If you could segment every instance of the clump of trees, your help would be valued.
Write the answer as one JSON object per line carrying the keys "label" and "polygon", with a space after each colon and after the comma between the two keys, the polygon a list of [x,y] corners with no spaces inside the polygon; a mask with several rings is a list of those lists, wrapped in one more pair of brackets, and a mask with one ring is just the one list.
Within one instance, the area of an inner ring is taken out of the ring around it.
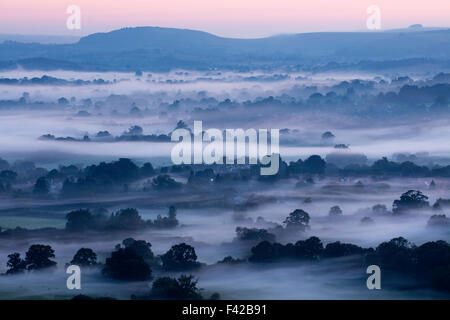
{"label": "clump of trees", "polygon": [[382,268],[396,272],[411,275],[426,282],[431,287],[436,289],[450,291],[450,275],[449,271],[450,261],[450,245],[445,241],[433,241],[425,243],[418,247],[401,236],[379,245],[367,258],[368,262],[372,264],[377,264]]}
{"label": "clump of trees", "polygon": [[314,174],[321,175],[325,173],[326,165],[325,160],[318,155],[313,155],[304,160],[299,159],[294,162],[290,162],[288,169],[289,172],[295,174]]}
{"label": "clump of trees", "polygon": [[[0,166],[0,193],[8,193],[20,191],[14,189],[14,184],[20,182],[33,182],[34,184],[30,191],[24,193],[42,197],[49,195],[52,189],[57,190],[62,181],[61,197],[77,197],[116,192],[128,192],[130,184],[141,179],[150,178],[144,186],[143,190],[189,190],[181,188],[185,186],[171,177],[168,173],[175,172],[192,173],[188,179],[188,185],[205,186],[212,183],[219,184],[235,181],[247,181],[251,179],[256,179],[260,181],[271,182],[291,177],[302,176],[297,185],[299,187],[307,187],[311,185],[313,176],[328,176],[359,177],[366,176],[386,178],[391,177],[450,177],[450,166],[437,166],[430,167],[418,165],[410,161],[394,162],[384,158],[376,161],[370,166],[354,160],[342,167],[338,167],[334,164],[325,160],[318,155],[312,155],[305,160],[299,159],[288,164],[280,159],[280,165],[279,172],[272,176],[259,176],[261,164],[253,165],[244,168],[233,166],[222,166],[220,172],[215,173],[212,167],[195,171],[195,166],[189,165],[173,166],[156,169],[148,162],[141,167],[137,166],[131,159],[123,158],[108,163],[103,162],[89,166],[83,169],[75,166],[60,167],[49,172],[42,168],[36,168],[34,164],[27,161],[22,161],[11,165],[3,160]],[[132,128],[125,134],[126,138],[135,137],[144,137],[138,128]],[[361,182],[354,187],[362,187]],[[100,136],[107,135],[104,131]],[[431,183],[430,188],[436,185]],[[400,206],[399,212],[403,210]]]}
{"label": "clump of trees", "polygon": [[270,263],[291,260],[316,260],[349,256],[356,256],[361,258],[361,263],[365,265],[376,264],[382,269],[398,275],[400,273],[414,278],[428,287],[440,290],[450,291],[450,244],[443,240],[427,242],[418,247],[401,236],[382,243],[375,248],[365,248],[349,243],[333,242],[323,246],[322,241],[315,236],[308,239],[299,241],[294,244],[290,243],[285,245],[266,241],[261,242],[251,249],[251,253],[248,260],[253,263]]}
{"label": "clump of trees", "polygon": [[69,177],[64,181],[62,191],[62,196],[75,196],[90,195],[93,193],[101,193],[112,192],[120,186],[123,190],[123,186],[140,178],[140,168],[129,159],[125,158],[121,158],[117,161],[111,162],[110,163],[102,162],[97,165],[92,165],[85,168],[81,176],[80,175],[76,181],[74,177]]}
{"label": "clump of trees", "polygon": [[176,207],[171,206],[167,217],[163,217],[159,214],[155,220],[144,220],[139,214],[138,210],[134,208],[128,208],[119,210],[116,212],[111,214],[108,219],[104,214],[94,214],[88,209],[81,209],[72,211],[67,214],[66,230],[72,232],[81,232],[89,230],[103,231],[108,230],[137,230],[147,228],[171,228],[176,227],[179,223],[176,217]]}
{"label": "clump of trees", "polygon": [[21,259],[20,253],[16,252],[8,255],[7,268],[6,274],[15,274],[33,270],[40,270],[50,268],[56,266],[56,262],[50,259],[55,258],[54,250],[48,245],[36,244],[32,244],[29,248],[25,255],[25,259]]}
{"label": "clump of trees", "polygon": [[169,209],[168,215],[167,217],[163,217],[159,214],[157,217],[153,222],[149,221],[146,223],[153,227],[158,228],[173,228],[179,225],[179,221],[177,220],[176,215],[177,210],[174,206],[170,206]]}
{"label": "clump of trees", "polygon": [[182,187],[182,183],[176,181],[168,175],[166,174],[161,174],[163,175],[159,175],[152,180],[152,187],[156,190],[172,190],[179,189]]}
{"label": "clump of trees", "polygon": [[365,249],[352,244],[348,244],[339,242],[329,243],[324,248],[322,241],[314,236],[304,240],[297,241],[295,244],[289,243],[285,245],[278,243],[271,243],[267,241],[263,241],[251,249],[251,254],[248,261],[255,262],[275,262],[285,260],[318,260],[327,257],[339,257],[359,254],[363,253]]}
{"label": "clump of trees", "polygon": [[237,239],[243,241],[268,241],[272,242],[276,240],[276,236],[265,229],[251,228],[241,227],[237,227],[236,229]]}
{"label": "clump of trees", "polygon": [[435,214],[430,217],[427,224],[430,227],[450,227],[450,218],[449,218],[444,214]]}

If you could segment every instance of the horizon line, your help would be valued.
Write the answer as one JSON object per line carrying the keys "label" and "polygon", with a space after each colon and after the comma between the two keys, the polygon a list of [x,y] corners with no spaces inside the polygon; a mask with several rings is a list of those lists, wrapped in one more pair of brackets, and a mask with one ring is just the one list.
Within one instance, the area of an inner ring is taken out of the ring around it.
{"label": "horizon line", "polygon": [[[422,31],[425,32],[429,31],[450,30],[450,26],[446,27],[433,27],[423,26],[420,24],[414,24],[403,28],[399,28],[375,30],[364,29],[344,31],[319,31],[297,32],[283,32],[260,37],[231,37],[223,36],[207,31],[199,29],[158,26],[147,25],[137,26],[126,26],[115,29],[112,29],[108,31],[99,31],[87,33],[79,35],[73,35],[65,33],[64,34],[32,33],[0,33],[0,36],[17,36],[40,37],[64,37],[80,39],[95,34],[105,34],[125,29],[152,28],[182,30],[202,32],[221,38],[234,39],[243,39],[247,40],[256,39],[261,39],[280,36],[284,36],[306,34],[333,33],[378,33],[398,31],[404,31],[411,30],[411,32],[418,32]],[[413,28],[417,25],[420,25],[420,27]]]}

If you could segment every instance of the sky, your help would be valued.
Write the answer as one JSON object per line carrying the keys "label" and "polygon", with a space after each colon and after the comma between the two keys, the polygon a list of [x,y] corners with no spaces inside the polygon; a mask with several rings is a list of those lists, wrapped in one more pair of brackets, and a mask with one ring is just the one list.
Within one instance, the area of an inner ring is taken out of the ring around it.
{"label": "sky", "polygon": [[[450,27],[450,0],[275,0],[124,0],[1,0],[0,5],[0,34],[36,34],[80,36],[96,32],[105,32],[124,27],[143,26],[152,26],[184,28],[206,31],[221,36],[240,38],[251,38],[269,36],[274,34],[330,31],[367,31],[366,22],[369,16],[366,11],[369,6],[376,5],[380,8],[382,29],[403,28],[413,24],[421,24],[427,27]],[[81,30],[69,30],[65,24],[69,16],[66,12],[69,5],[77,5],[81,10]]]}

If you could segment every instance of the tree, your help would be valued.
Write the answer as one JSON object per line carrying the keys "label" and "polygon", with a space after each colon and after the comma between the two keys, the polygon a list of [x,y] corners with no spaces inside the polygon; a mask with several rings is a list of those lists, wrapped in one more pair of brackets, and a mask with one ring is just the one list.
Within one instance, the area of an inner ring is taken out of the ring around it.
{"label": "tree", "polygon": [[95,252],[92,249],[88,248],[80,248],[74,256],[70,264],[81,266],[94,266],[98,265],[97,260],[97,256]]}
{"label": "tree", "polygon": [[295,211],[291,212],[287,218],[285,219],[284,223],[286,226],[286,228],[293,228],[298,229],[302,231],[304,231],[309,228],[309,225],[310,217],[308,213],[301,209],[296,209]]}
{"label": "tree", "polygon": [[88,166],[85,170],[86,180],[94,182],[101,186],[106,184],[107,185],[111,183],[118,185],[119,184],[128,183],[133,181],[139,178],[140,174],[140,168],[129,159],[127,158],[120,158],[119,160],[114,162],[108,163],[103,162],[98,165],[94,165]]}
{"label": "tree", "polygon": [[324,132],[321,137],[324,140],[330,140],[335,138],[335,136],[332,132],[328,131],[326,132]]}
{"label": "tree", "polygon": [[34,270],[47,268],[51,267],[56,266],[56,262],[49,259],[51,258],[55,258],[54,250],[49,245],[35,244],[30,246],[30,247],[26,253],[25,262],[28,270]]}
{"label": "tree", "polygon": [[153,282],[152,288],[150,294],[151,298],[168,299],[177,299],[180,295],[179,291],[178,282],[175,278],[165,277],[160,277]]}
{"label": "tree", "polygon": [[9,255],[8,254],[8,259],[7,264],[8,270],[5,272],[8,274],[12,274],[21,273],[25,271],[26,269],[26,264],[24,260],[20,258],[20,253],[15,252]]}
{"label": "tree", "polygon": [[342,243],[339,241],[335,241],[337,242],[329,243],[327,244],[324,251],[324,256],[330,258],[347,256],[360,254],[364,253],[364,249],[356,245],[347,243]]}
{"label": "tree", "polygon": [[436,215],[432,215],[429,219],[427,225],[433,227],[450,227],[450,218],[449,218],[444,214],[434,214]]}
{"label": "tree", "polygon": [[17,173],[11,170],[4,170],[0,172],[0,179],[11,183],[15,181],[17,177]]}
{"label": "tree", "polygon": [[176,181],[168,175],[164,174],[163,175],[159,175],[155,178],[152,179],[152,185],[155,189],[159,190],[170,189],[176,189],[181,188],[182,184]]}
{"label": "tree", "polygon": [[303,166],[304,172],[312,174],[323,174],[325,170],[326,166],[326,162],[318,155],[312,155],[307,159],[303,162]]}
{"label": "tree", "polygon": [[65,105],[69,104],[69,101],[64,97],[62,97],[58,99],[58,104],[61,105]]}
{"label": "tree", "polygon": [[148,177],[154,175],[155,171],[151,163],[149,162],[145,162],[141,168],[140,167],[140,172],[143,177]]}
{"label": "tree", "polygon": [[202,299],[200,292],[200,290],[197,286],[197,282],[192,275],[182,275],[177,279],[166,277],[162,277],[155,280],[152,286],[151,295],[152,298],[163,299],[181,299],[185,300],[194,299]]}
{"label": "tree", "polygon": [[432,211],[438,212],[442,212],[442,209],[439,202],[435,202],[432,207]]}
{"label": "tree", "polygon": [[178,226],[179,222],[177,218],[176,217],[176,209],[174,206],[170,206],[169,209],[168,215],[167,217],[163,217],[159,214],[156,219],[151,223],[152,226],[158,228],[173,228],[177,226]]}
{"label": "tree", "polygon": [[267,241],[263,241],[251,248],[251,256],[249,257],[249,261],[254,262],[273,262],[279,259],[287,257],[285,248],[282,244],[276,243],[271,243]]}
{"label": "tree", "polygon": [[143,258],[147,263],[152,263],[154,259],[154,255],[151,249],[151,243],[147,242],[144,240],[136,240],[132,238],[128,238],[122,241],[122,243],[126,249],[127,248],[128,248],[132,250],[137,254]]}
{"label": "tree", "polygon": [[191,246],[185,243],[181,243],[173,246],[163,255],[161,257],[162,263],[165,270],[177,271],[178,270],[187,270],[199,267],[200,263],[197,260],[197,256],[194,247]]}
{"label": "tree", "polygon": [[371,218],[366,216],[366,217],[361,218],[360,223],[364,225],[369,225],[374,224],[374,220]]}
{"label": "tree", "polygon": [[127,209],[122,209],[117,212],[111,216],[109,223],[109,227],[113,229],[128,230],[126,229],[133,230],[143,228],[145,227],[145,221],[141,217],[137,209],[133,208],[125,208]]}
{"label": "tree", "polygon": [[176,125],[175,129],[188,129],[188,125],[182,120],[179,120]]}
{"label": "tree", "polygon": [[414,253],[417,266],[420,272],[432,271],[434,269],[441,266],[450,266],[450,245],[446,241],[440,240],[438,241],[433,241],[425,243],[420,246],[416,248]]}
{"label": "tree", "polygon": [[413,250],[415,246],[403,237],[397,237],[399,238],[394,238],[388,242],[384,242],[379,245],[376,249],[374,255],[375,261],[373,262],[383,268],[384,267],[388,268],[392,270],[397,270],[402,272],[411,270],[413,268],[414,264]]}
{"label": "tree", "polygon": [[178,279],[178,285],[180,289],[180,291],[185,298],[186,299],[197,299],[201,298],[201,296],[199,292],[200,291],[197,287],[197,282],[192,275],[186,276],[188,275],[181,275]]}
{"label": "tree", "polygon": [[139,254],[138,254],[131,248],[120,248],[112,253],[111,257],[107,258],[102,272],[104,276],[119,280],[130,281],[142,281],[151,279],[152,271],[150,267]]}
{"label": "tree", "polygon": [[38,178],[35,184],[33,189],[33,193],[36,195],[46,195],[49,193],[50,189],[50,185],[46,178],[45,177],[42,177]]}
{"label": "tree", "polygon": [[436,188],[436,184],[434,180],[433,180],[430,182],[429,189],[435,189]]}
{"label": "tree", "polygon": [[381,215],[385,215],[389,213],[387,208],[386,205],[382,204],[377,204],[372,207],[372,211],[374,214]]}
{"label": "tree", "polygon": [[80,210],[76,210],[69,212],[66,216],[67,221],[66,224],[66,230],[70,231],[74,231],[77,232],[92,229],[94,226],[94,218],[89,209],[78,209]]}
{"label": "tree", "polygon": [[329,212],[329,216],[335,217],[338,216],[342,216],[342,211],[340,207],[338,206],[334,206],[330,208]]}
{"label": "tree", "polygon": [[275,235],[271,233],[270,233],[265,229],[250,228],[242,227],[236,227],[236,231],[237,237],[239,240],[246,241],[259,241],[257,242],[265,241],[274,242],[275,240]]}
{"label": "tree", "polygon": [[109,131],[105,130],[106,131],[101,131],[97,132],[96,137],[99,138],[106,138],[111,137],[111,133],[110,135]]}
{"label": "tree", "polygon": [[401,214],[406,212],[412,210],[428,209],[429,207],[428,197],[422,194],[422,192],[414,190],[410,190],[400,196],[400,200],[395,200],[393,203],[393,214]]}
{"label": "tree", "polygon": [[302,241],[298,241],[295,245],[295,256],[298,258],[315,260],[319,258],[323,250],[323,245],[321,241],[318,237],[313,236],[308,239]]}
{"label": "tree", "polygon": [[129,128],[127,132],[124,132],[124,135],[141,135],[143,134],[143,130],[142,127],[138,126],[139,125],[134,125]]}

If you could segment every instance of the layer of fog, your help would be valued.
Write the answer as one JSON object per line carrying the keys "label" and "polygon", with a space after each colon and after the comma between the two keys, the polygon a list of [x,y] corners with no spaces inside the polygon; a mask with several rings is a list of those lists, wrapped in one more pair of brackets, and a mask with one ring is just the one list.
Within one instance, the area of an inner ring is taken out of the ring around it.
{"label": "layer of fog", "polygon": [[[53,106],[39,110],[13,109],[0,111],[0,157],[9,160],[26,159],[50,169],[62,164],[90,164],[129,156],[140,163],[151,160],[156,166],[170,164],[171,143],[125,142],[74,142],[37,140],[40,135],[49,133],[59,137],[72,136],[79,139],[88,134],[92,137],[98,131],[107,130],[114,135],[120,135],[132,125],[141,125],[145,134],[169,133],[180,119],[192,128],[194,120],[203,120],[205,128],[267,128],[290,129],[293,142],[282,144],[280,149],[283,159],[294,160],[316,154],[324,156],[337,150],[332,147],[336,143],[350,144],[350,152],[366,154],[371,160],[401,152],[409,153],[428,152],[428,158],[449,157],[448,143],[450,132],[449,119],[418,122],[391,123],[387,120],[376,123],[345,115],[278,111],[269,107],[247,112],[243,109],[223,110],[210,114],[192,113],[188,110],[164,110],[159,106],[161,102],[171,103],[176,99],[185,98],[212,97],[220,101],[228,98],[239,101],[282,94],[297,85],[328,85],[355,77],[372,79],[375,75],[292,75],[284,81],[241,81],[241,78],[256,75],[212,72],[208,74],[195,73],[147,74],[137,78],[134,74],[108,73],[76,73],[60,71],[46,74],[59,78],[92,80],[100,78],[118,82],[108,85],[70,86],[0,86],[2,99],[18,99],[27,91],[30,100],[54,103],[61,97],[76,97],[75,106]],[[375,224],[365,226],[360,224],[360,218],[371,215],[369,208],[376,204],[385,204],[390,210],[393,201],[410,188],[421,190],[430,197],[431,204],[440,197],[448,198],[449,180],[437,179],[437,189],[428,190],[429,179],[389,179],[390,190],[367,192],[347,191],[358,179],[344,182],[327,179],[306,190],[294,188],[297,181],[285,181],[281,184],[249,190],[232,185],[243,200],[253,195],[277,198],[275,202],[270,202],[243,212],[218,207],[178,208],[179,228],[161,231],[149,230],[132,236],[151,242],[154,254],[162,254],[175,243],[186,242],[195,246],[200,261],[211,264],[228,255],[244,259],[250,252],[250,244],[237,244],[235,230],[237,226],[262,227],[255,222],[260,215],[267,221],[281,224],[288,214],[299,207],[311,215],[311,230],[291,236],[293,241],[317,235],[326,243],[339,240],[367,247],[401,236],[418,244],[439,239],[449,240],[449,234],[432,230],[425,225],[432,212],[421,212],[406,218],[372,216]],[[417,297],[421,294],[384,291],[378,295],[365,289],[364,270],[345,268],[347,262],[341,261],[313,265],[282,265],[269,269],[246,266],[220,268],[199,273],[199,286],[211,291],[219,291],[224,298],[378,298]],[[17,298],[60,298],[74,295],[65,288],[66,276],[64,266],[81,246],[95,249],[102,263],[121,239],[86,239],[82,242],[62,242],[45,239],[31,239],[10,243],[6,241],[0,244],[0,273],[5,271],[7,255],[13,251],[24,253],[29,245],[36,242],[50,244],[55,250],[59,267],[54,273],[35,273],[11,277],[0,277],[0,297]],[[65,210],[46,212],[47,216],[23,213],[15,216],[5,210],[25,207],[38,208],[43,204],[38,201],[25,203],[2,201],[0,219],[9,227],[64,226]],[[104,279],[96,272],[86,271],[82,294],[109,295],[119,298],[129,298],[131,294],[148,289],[148,283],[124,284]],[[105,105],[98,109],[83,107],[80,100],[90,98],[95,101],[102,101],[112,94],[128,95],[123,106]],[[167,207],[149,206],[136,206],[144,219],[151,219],[167,212]],[[13,71],[2,73],[3,78],[41,77],[43,72]],[[328,209],[338,204],[344,212],[342,219],[335,220],[328,218]],[[149,112],[142,116],[129,115],[130,103],[134,101],[141,110],[147,108]],[[333,143],[324,143],[320,137],[324,131],[332,131],[336,137]],[[323,186],[338,182],[344,189],[325,192]],[[122,208],[117,203],[125,199],[111,199],[110,212]],[[76,112],[87,109],[92,115],[87,117],[78,117]],[[87,207],[95,200],[82,198],[79,202]],[[197,80],[205,76],[222,82]],[[183,83],[165,82],[170,79],[187,81]],[[369,186],[375,182],[363,179],[364,185]],[[312,198],[312,204],[303,203],[306,197]],[[162,201],[171,202],[169,193]],[[110,114],[116,108],[120,115]]]}

